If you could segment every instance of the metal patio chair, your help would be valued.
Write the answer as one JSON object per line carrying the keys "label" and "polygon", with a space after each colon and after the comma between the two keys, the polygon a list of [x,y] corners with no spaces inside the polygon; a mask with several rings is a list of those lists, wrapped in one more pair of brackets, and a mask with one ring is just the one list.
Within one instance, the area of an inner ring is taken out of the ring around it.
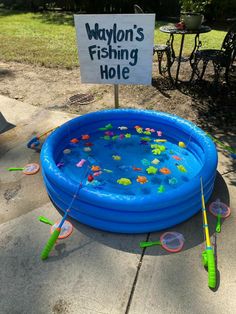
{"label": "metal patio chair", "polygon": [[[198,79],[202,80],[209,62],[212,62],[214,69],[214,83],[218,83],[220,75],[223,69],[226,69],[224,74],[225,78],[227,84],[229,84],[229,71],[233,68],[233,64],[235,60],[236,54],[236,23],[234,23],[229,30],[226,35],[224,39],[222,44],[221,49],[207,49],[197,50],[194,55],[194,61],[192,65],[193,71],[193,78],[196,73]],[[202,61],[203,64],[200,70],[199,63]]]}

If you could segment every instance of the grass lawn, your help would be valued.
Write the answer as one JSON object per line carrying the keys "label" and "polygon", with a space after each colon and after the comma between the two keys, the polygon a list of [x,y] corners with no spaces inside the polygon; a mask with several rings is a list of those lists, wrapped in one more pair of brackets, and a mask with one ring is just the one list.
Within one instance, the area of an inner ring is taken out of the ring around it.
{"label": "grass lawn", "polygon": [[[49,67],[66,67],[70,68],[78,65],[75,32],[73,24],[73,15],[62,13],[28,13],[0,10],[0,60],[5,61],[10,61],[25,62],[33,64],[43,65]],[[210,33],[201,35],[201,40],[204,48],[220,48],[223,39],[225,35],[225,31],[213,30]],[[160,26],[166,24],[165,22],[157,22],[155,32],[155,43],[164,44],[168,38],[168,35],[160,32],[159,29]],[[184,53],[190,54],[194,41],[193,35],[188,35],[185,40]],[[175,46],[177,50],[180,43],[180,36],[175,36]]]}

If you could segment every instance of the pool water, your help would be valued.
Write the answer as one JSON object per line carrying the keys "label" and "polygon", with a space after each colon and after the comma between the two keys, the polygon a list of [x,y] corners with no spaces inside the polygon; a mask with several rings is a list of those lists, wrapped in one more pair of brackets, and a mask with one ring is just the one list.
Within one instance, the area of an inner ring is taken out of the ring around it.
{"label": "pool water", "polygon": [[115,194],[142,196],[150,194],[162,194],[171,191],[188,182],[197,175],[202,166],[202,161],[193,153],[188,148],[189,141],[185,142],[185,148],[179,146],[179,142],[165,134],[165,129],[160,130],[150,129],[145,125],[140,126],[120,124],[113,123],[108,125],[101,125],[85,134],[75,133],[61,149],[56,158],[56,163],[61,171],[76,184],[84,186],[88,189],[95,190],[104,190],[107,192]]}

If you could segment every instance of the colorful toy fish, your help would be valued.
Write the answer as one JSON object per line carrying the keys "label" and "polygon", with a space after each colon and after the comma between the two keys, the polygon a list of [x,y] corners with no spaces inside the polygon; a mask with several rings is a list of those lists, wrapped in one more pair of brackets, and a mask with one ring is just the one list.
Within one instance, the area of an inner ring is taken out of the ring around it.
{"label": "colorful toy fish", "polygon": [[108,136],[113,136],[114,134],[115,133],[111,131],[107,131],[103,133]]}
{"label": "colorful toy fish", "polygon": [[57,162],[57,167],[60,168],[63,166],[64,166],[64,162],[59,162],[58,164]]}
{"label": "colorful toy fish", "polygon": [[162,131],[157,131],[157,136],[161,137],[162,135]]}
{"label": "colorful toy fish", "polygon": [[130,133],[126,133],[125,136],[125,138],[131,138],[131,134]]}
{"label": "colorful toy fish", "polygon": [[159,170],[162,174],[167,175],[171,173],[171,172],[168,168],[164,167]]}
{"label": "colorful toy fish", "polygon": [[85,159],[81,159],[76,165],[78,167],[82,167],[86,161]]}
{"label": "colorful toy fish", "polygon": [[178,180],[174,177],[168,180],[168,181],[170,185],[176,185],[178,182]]}
{"label": "colorful toy fish", "polygon": [[142,159],[141,161],[144,166],[149,166],[150,165],[150,161],[146,159]]}
{"label": "colorful toy fish", "polygon": [[120,134],[119,136],[119,140],[120,138],[121,140],[125,138],[125,135],[124,134]]}
{"label": "colorful toy fish", "polygon": [[136,180],[138,183],[143,184],[147,183],[148,181],[146,177],[144,176],[138,176]]}
{"label": "colorful toy fish", "polygon": [[153,148],[152,153],[155,155],[160,155],[161,154],[161,150],[158,148],[154,149]]}
{"label": "colorful toy fish", "polygon": [[96,173],[95,171],[93,175],[95,176],[98,176],[102,174],[102,171],[97,171]]}
{"label": "colorful toy fish", "polygon": [[155,132],[155,130],[151,128],[145,128],[145,130],[150,132],[153,133]]}
{"label": "colorful toy fish", "polygon": [[140,139],[141,141],[145,141],[148,142],[152,140],[148,137],[141,137]]}
{"label": "colorful toy fish", "polygon": [[165,139],[155,139],[154,142],[163,142],[163,143],[168,141]]}
{"label": "colorful toy fish", "polygon": [[112,173],[114,171],[107,169],[103,168],[105,169],[102,170],[108,173]]}
{"label": "colorful toy fish", "polygon": [[80,141],[76,138],[74,138],[70,140],[71,143],[76,144]]}
{"label": "colorful toy fish", "polygon": [[83,135],[81,136],[82,140],[87,140],[91,137],[87,134],[85,135]]}
{"label": "colorful toy fish", "polygon": [[186,168],[182,165],[177,165],[178,170],[184,173],[188,172],[187,171]]}
{"label": "colorful toy fish", "polygon": [[147,173],[150,174],[157,174],[155,173],[159,170],[158,169],[152,166],[149,166],[146,170]]}
{"label": "colorful toy fish", "polygon": [[113,160],[119,161],[120,159],[121,161],[121,157],[118,155],[112,155]]}
{"label": "colorful toy fish", "polygon": [[132,184],[131,180],[127,178],[121,178],[117,180],[117,183],[122,185],[126,185],[124,186]]}
{"label": "colorful toy fish", "polygon": [[182,148],[186,148],[186,144],[184,142],[180,141],[178,144],[178,146]]}
{"label": "colorful toy fish", "polygon": [[115,140],[119,138],[119,136],[117,135],[113,136],[112,135],[112,140]]}
{"label": "colorful toy fish", "polygon": [[91,148],[89,147],[85,147],[82,149],[86,152],[90,152],[91,150]]}
{"label": "colorful toy fish", "polygon": [[86,142],[84,145],[88,147],[94,146],[93,145],[93,143],[89,142]]}
{"label": "colorful toy fish", "polygon": [[153,159],[151,163],[157,165],[160,161],[160,159],[159,161],[156,157],[155,159]]}
{"label": "colorful toy fish", "polygon": [[101,185],[101,181],[100,183],[99,181],[94,179],[95,180],[89,181],[88,182],[87,180],[86,185],[90,185],[95,186],[93,187],[100,186]]}
{"label": "colorful toy fish", "polygon": [[169,152],[171,155],[175,153],[174,152],[173,150],[169,150]]}
{"label": "colorful toy fish", "polygon": [[99,166],[93,165],[91,168],[92,171],[95,172],[102,170],[101,169]]}
{"label": "colorful toy fish", "polygon": [[136,128],[136,132],[140,134],[144,133],[143,132],[143,129],[141,128]]}
{"label": "colorful toy fish", "polygon": [[151,135],[151,132],[149,131],[143,131],[143,134],[147,135]]}
{"label": "colorful toy fish", "polygon": [[134,166],[131,168],[135,171],[142,171],[142,168],[139,168],[135,166]]}
{"label": "colorful toy fish", "polygon": [[71,152],[71,150],[69,149],[64,149],[63,152],[65,154],[70,154]]}
{"label": "colorful toy fish", "polygon": [[103,138],[105,140],[110,140],[110,136],[106,135],[104,137],[100,137]]}
{"label": "colorful toy fish", "polygon": [[100,131],[105,131],[109,130],[113,128],[112,124],[106,124],[108,125],[104,125],[106,126],[104,127],[99,128]]}
{"label": "colorful toy fish", "polygon": [[159,155],[166,150],[165,146],[163,145],[153,144],[152,143],[151,148],[155,148],[152,150],[152,152],[154,155]]}
{"label": "colorful toy fish", "polygon": [[158,193],[162,193],[165,192],[165,188],[164,185],[160,185],[158,189]]}
{"label": "colorful toy fish", "polygon": [[90,174],[90,176],[89,174],[87,180],[90,182],[92,182],[94,179],[93,175]]}
{"label": "colorful toy fish", "polygon": [[125,126],[119,126],[118,129],[121,130],[127,130],[129,128]]}
{"label": "colorful toy fish", "polygon": [[172,155],[172,158],[179,161],[180,160],[182,159],[178,156],[174,155],[173,157]]}

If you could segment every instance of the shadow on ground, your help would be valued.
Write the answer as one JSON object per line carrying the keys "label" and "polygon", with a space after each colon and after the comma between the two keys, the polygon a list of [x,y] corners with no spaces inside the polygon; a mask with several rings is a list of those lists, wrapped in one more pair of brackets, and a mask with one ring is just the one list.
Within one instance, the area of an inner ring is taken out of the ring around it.
{"label": "shadow on ground", "polygon": [[[106,246],[122,251],[128,252],[134,254],[139,254],[144,250],[139,247],[139,241],[152,241],[159,240],[160,237],[165,231],[146,234],[119,234],[102,231],[95,229],[79,223],[71,218],[71,221],[74,227],[88,238],[88,244],[95,241],[101,243]],[[205,245],[202,224],[202,213],[200,212],[187,221],[167,230],[170,231],[176,231],[182,233],[185,239],[184,251],[192,248],[200,244]],[[214,190],[208,204],[214,201],[218,198],[227,205],[230,205],[230,198],[227,186],[222,176],[217,172]],[[77,250],[81,250],[81,246],[70,251],[66,251],[66,244],[60,244],[56,246],[56,249],[60,254],[53,259],[60,259],[65,257]],[[173,254],[159,248],[155,249],[145,249],[145,255],[152,255],[156,256],[161,255],[166,255]],[[216,222],[216,218],[210,214],[208,214],[208,222],[211,237],[215,232]],[[201,197],[200,193],[198,197]]]}

